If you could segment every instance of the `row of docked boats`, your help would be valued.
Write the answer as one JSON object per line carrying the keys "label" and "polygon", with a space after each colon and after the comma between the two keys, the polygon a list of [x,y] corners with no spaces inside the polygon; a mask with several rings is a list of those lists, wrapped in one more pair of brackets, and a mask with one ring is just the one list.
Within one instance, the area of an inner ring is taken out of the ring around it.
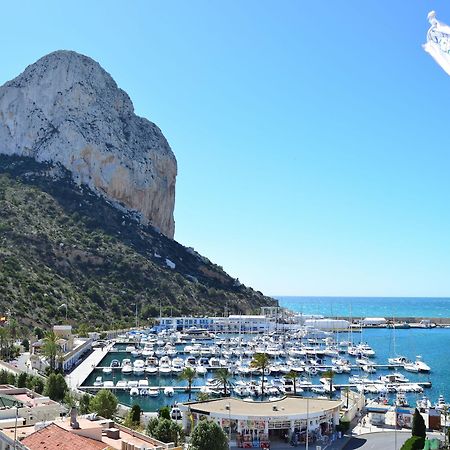
{"label": "row of docked boats", "polygon": [[[316,362],[328,357],[339,359],[344,353],[356,358],[356,363],[365,373],[376,373],[376,365],[370,360],[376,356],[374,349],[364,342],[356,343],[349,341],[336,342],[332,336],[326,334],[320,337],[310,338],[304,328],[294,332],[268,335],[259,335],[251,339],[241,336],[226,337],[211,334],[210,342],[197,342],[196,337],[187,342],[183,340],[183,333],[177,332],[168,333],[164,332],[154,335],[141,334],[134,345],[127,345],[125,350],[135,358],[162,357],[167,356],[174,359],[182,355],[197,358],[216,358],[210,366],[225,366],[235,359],[251,359],[255,353],[265,353],[275,360],[281,360],[281,364],[275,364],[270,369],[273,374],[283,374],[290,370],[307,371],[303,366],[316,366]],[[387,361],[390,366],[401,367],[410,372],[430,372],[431,368],[418,356],[415,361],[409,361],[406,357],[398,356]],[[342,368],[339,364],[331,369],[337,373],[346,373],[349,368],[345,363]],[[283,360],[294,360],[293,369],[287,367]],[[248,372],[244,366],[240,372]],[[204,369],[200,368],[199,372],[204,373]],[[295,363],[298,359],[300,368]],[[162,373],[169,373],[167,369]],[[203,363],[199,366],[208,366]]]}
{"label": "row of docked boats", "polygon": [[155,397],[159,396],[160,393],[163,392],[165,396],[171,397],[175,394],[174,388],[169,386],[164,388],[161,390],[159,387],[149,386],[149,383],[147,379],[135,380],[128,381],[124,380],[119,380],[115,385],[113,381],[103,381],[102,377],[100,376],[96,378],[94,383],[94,387],[100,388],[111,389],[117,388],[115,389],[129,390],[131,396],[136,396],[140,395],[144,396]]}

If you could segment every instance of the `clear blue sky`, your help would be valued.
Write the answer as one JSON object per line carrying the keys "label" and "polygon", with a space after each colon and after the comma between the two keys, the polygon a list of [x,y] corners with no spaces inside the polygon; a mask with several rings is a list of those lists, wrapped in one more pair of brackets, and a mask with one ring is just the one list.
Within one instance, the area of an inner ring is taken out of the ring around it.
{"label": "clear blue sky", "polygon": [[386,1],[317,0],[265,1],[106,1],[2,2],[0,83],[12,78],[45,53],[58,49],[73,49],[99,61],[132,97],[137,113],[155,122],[167,137],[179,162],[176,201],[176,240],[199,250],[244,282],[268,294],[321,295],[450,296],[450,79],[420,47],[425,41],[428,10],[435,9],[440,20],[450,22],[449,0]]}

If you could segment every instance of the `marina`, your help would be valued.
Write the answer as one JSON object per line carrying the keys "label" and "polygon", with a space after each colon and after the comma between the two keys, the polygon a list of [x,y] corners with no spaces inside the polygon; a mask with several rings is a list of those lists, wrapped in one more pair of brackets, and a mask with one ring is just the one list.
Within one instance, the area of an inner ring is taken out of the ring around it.
{"label": "marina", "polygon": [[[217,378],[218,369],[224,369],[228,372],[227,391],[233,396],[249,401],[260,401],[264,391],[264,400],[275,400],[294,393],[292,374],[294,372],[296,394],[304,397],[335,398],[348,389],[362,392],[369,398],[393,404],[403,395],[407,404],[414,405],[425,397],[432,404],[437,404],[440,397],[448,398],[447,388],[434,364],[430,362],[430,351],[426,351],[422,333],[432,333],[448,340],[450,335],[447,329],[419,330],[375,329],[365,329],[363,333],[337,333],[300,329],[295,332],[263,334],[210,333],[207,337],[200,333],[195,338],[182,332],[138,333],[120,337],[79,386],[80,390],[92,393],[104,388],[111,389],[123,404],[130,405],[137,403],[146,411],[154,411],[164,405],[171,405],[204,396],[214,398],[222,396],[224,388]],[[269,363],[262,376],[261,371],[251,367],[251,360],[256,353],[268,353]],[[191,367],[195,372],[190,393],[186,381],[181,380],[180,375],[185,367]],[[333,370],[331,384],[327,376]],[[427,356],[417,358],[418,352]]]}

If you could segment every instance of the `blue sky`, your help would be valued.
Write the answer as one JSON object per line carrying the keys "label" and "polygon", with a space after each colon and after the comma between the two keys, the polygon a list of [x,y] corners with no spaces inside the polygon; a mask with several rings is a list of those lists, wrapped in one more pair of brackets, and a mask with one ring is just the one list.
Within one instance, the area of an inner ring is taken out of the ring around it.
{"label": "blue sky", "polygon": [[61,1],[2,3],[0,84],[15,76],[36,59],[56,49],[72,49],[95,58],[131,96],[137,113],[157,123],[168,139],[179,162],[175,214],[177,240],[200,251],[242,281],[268,294],[312,295],[450,296],[450,79],[422,49],[428,26],[426,15],[433,8],[440,20],[450,22],[449,1],[300,1],[123,1]]}

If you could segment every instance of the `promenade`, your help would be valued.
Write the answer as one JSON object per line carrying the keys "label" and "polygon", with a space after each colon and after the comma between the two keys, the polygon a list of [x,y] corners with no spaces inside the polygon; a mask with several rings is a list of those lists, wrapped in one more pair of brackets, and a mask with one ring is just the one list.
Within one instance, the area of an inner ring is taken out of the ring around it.
{"label": "promenade", "polygon": [[66,382],[70,389],[78,390],[78,388],[85,380],[96,366],[98,366],[100,362],[111,348],[115,344],[111,343],[103,348],[95,348],[89,356],[85,359],[70,373],[65,376]]}

